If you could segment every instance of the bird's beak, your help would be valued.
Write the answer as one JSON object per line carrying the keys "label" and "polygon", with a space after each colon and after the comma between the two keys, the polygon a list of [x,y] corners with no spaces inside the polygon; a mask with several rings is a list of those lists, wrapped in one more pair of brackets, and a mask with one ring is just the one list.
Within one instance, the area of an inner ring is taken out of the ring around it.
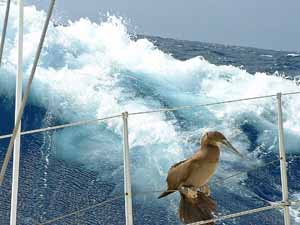
{"label": "bird's beak", "polygon": [[226,148],[227,146],[229,150],[242,158],[243,158],[243,155],[234,147],[232,145],[229,141],[225,139],[225,140],[222,141],[222,144],[226,146]]}

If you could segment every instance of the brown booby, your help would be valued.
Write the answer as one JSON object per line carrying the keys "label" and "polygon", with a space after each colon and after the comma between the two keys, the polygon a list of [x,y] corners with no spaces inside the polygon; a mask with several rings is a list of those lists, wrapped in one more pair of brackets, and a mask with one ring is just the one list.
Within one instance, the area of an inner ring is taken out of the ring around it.
{"label": "brown booby", "polygon": [[[168,186],[167,190],[160,194],[159,199],[179,190],[181,198],[179,208],[179,214],[180,218],[183,223],[192,223],[213,218],[213,212],[216,208],[216,204],[210,196],[210,190],[208,184],[209,181],[215,172],[219,162],[220,152],[220,146],[223,145],[227,147],[234,153],[242,157],[242,156],[225,137],[223,134],[217,131],[207,132],[202,136],[200,149],[188,159],[181,161],[173,165],[169,170],[167,178],[167,182]],[[210,223],[211,225],[215,223]]]}

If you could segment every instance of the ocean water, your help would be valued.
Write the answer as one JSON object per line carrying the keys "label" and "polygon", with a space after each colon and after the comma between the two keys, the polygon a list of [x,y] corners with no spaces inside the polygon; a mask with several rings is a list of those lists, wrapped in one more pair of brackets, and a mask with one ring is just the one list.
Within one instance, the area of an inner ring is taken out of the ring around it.
{"label": "ocean water", "polygon": [[[300,76],[300,54],[296,52],[286,52],[194,42],[135,35],[128,33],[125,22],[113,16],[99,24],[93,23],[87,19],[81,19],[64,26],[50,25],[22,124],[22,130],[27,130],[119,114],[124,111],[137,112],[187,105],[200,104],[286,92],[300,91],[298,80]],[[206,107],[196,107],[186,110],[130,116],[129,121],[130,154],[135,224],[180,224],[177,216],[178,198],[176,194],[167,198],[158,200],[156,191],[163,190],[168,169],[172,164],[189,156],[197,149],[200,136],[207,130],[221,130],[248,159],[242,161],[223,150],[219,168],[211,183],[212,195],[218,204],[218,216],[263,206],[281,199],[280,173],[279,162],[256,170],[250,170],[278,158],[276,98],[261,99]],[[100,202],[114,198],[123,193],[122,124],[121,117],[96,124],[22,136],[18,224],[37,224]],[[17,55],[17,8],[13,4],[0,75],[0,134],[9,134],[13,126],[15,80]],[[283,111],[286,147],[288,160],[289,193],[292,199],[300,199],[300,160],[296,157],[300,155],[300,95],[283,96]],[[124,224],[124,198],[118,199],[51,223],[56,224]],[[24,64],[24,86],[30,70],[46,13],[31,7],[25,7]],[[281,210],[273,210],[225,221],[218,224],[284,224]],[[11,163],[4,184],[0,189],[0,224],[8,224],[10,203]],[[9,140],[0,140],[0,163],[2,163]],[[293,225],[300,222],[299,207],[291,210]],[[246,172],[220,183],[219,180],[242,171]],[[1,5],[0,16],[2,22],[4,15],[4,9]]]}

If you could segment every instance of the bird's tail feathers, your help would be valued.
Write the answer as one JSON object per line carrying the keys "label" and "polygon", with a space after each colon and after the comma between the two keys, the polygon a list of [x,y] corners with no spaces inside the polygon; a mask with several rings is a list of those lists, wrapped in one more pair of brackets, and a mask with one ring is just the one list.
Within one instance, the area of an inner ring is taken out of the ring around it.
{"label": "bird's tail feathers", "polygon": [[[213,218],[213,213],[216,209],[216,204],[212,198],[208,196],[207,196],[203,193],[198,191],[197,193],[197,197],[193,198],[191,198],[181,193],[181,198],[179,208],[179,215],[182,222],[188,224],[188,223],[192,223],[204,220],[208,220]],[[213,225],[216,223],[208,223],[208,225]]]}

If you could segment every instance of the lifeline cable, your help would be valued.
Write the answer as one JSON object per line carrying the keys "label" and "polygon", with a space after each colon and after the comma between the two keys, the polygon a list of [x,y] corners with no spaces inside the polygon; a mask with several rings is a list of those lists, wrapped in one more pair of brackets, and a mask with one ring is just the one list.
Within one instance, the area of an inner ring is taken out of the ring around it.
{"label": "lifeline cable", "polygon": [[12,154],[14,142],[18,130],[20,126],[21,119],[24,111],[25,106],[29,96],[30,92],[31,85],[33,80],[41,52],[46,34],[47,30],[50,20],[55,2],[55,0],[51,0],[45,23],[43,29],[36,55],[34,59],[34,61],[30,76],[29,77],[26,89],[22,101],[19,112],[18,112],[16,121],[10,141],[1,170],[0,175],[0,186],[2,185],[7,167]]}
{"label": "lifeline cable", "polygon": [[[232,100],[228,101],[219,102],[204,104],[196,105],[182,106],[171,108],[167,108],[149,111],[137,112],[130,113],[127,115],[137,115],[154,113],[163,112],[173,111],[186,109],[190,109],[194,107],[200,107],[211,106],[220,104],[231,103],[235,102],[242,101],[272,97],[276,97],[276,95],[267,95],[265,96],[260,96],[248,98]],[[31,130],[21,132],[21,135],[31,134],[40,132],[53,130],[60,129],[67,127],[77,126],[87,124],[95,123],[99,121],[104,120],[120,117],[121,117],[121,112],[119,115],[111,116],[106,117],[97,119],[86,120],[59,125],[50,127],[42,128]],[[5,135],[0,135],[0,139],[3,139],[8,138],[13,136],[13,134],[7,134]],[[282,95],[291,95],[300,94],[300,92],[291,92],[287,93],[282,93]]]}
{"label": "lifeline cable", "polygon": [[[274,208],[283,207],[283,203],[279,202],[281,203],[274,203],[270,206],[254,209],[242,212],[231,214],[224,216],[219,217],[211,220],[204,221],[200,221],[196,223],[190,224],[191,225],[206,224],[212,222],[220,221],[220,220],[232,218],[257,212],[269,210]],[[48,224],[65,218],[88,210],[97,207],[102,206],[113,201],[121,198],[124,197],[124,194],[120,194],[113,198],[97,203],[69,213],[62,215],[46,221],[37,224],[41,225]],[[153,191],[149,191],[137,192],[133,193],[134,196],[153,193],[159,193],[165,191],[163,190],[155,190]],[[272,164],[275,162],[279,161],[279,159],[272,161],[265,164],[261,166],[259,166],[243,172],[242,173],[246,173]],[[292,201],[289,203],[293,206],[297,206],[300,205],[300,200],[295,200],[297,201]],[[233,177],[234,176],[230,176],[222,180],[222,182],[229,179]],[[300,156],[295,156],[291,159],[300,159]],[[233,175],[235,176],[240,175],[241,173],[238,174]],[[172,191],[179,191],[177,190],[169,190]]]}
{"label": "lifeline cable", "polygon": [[44,222],[39,223],[39,225],[43,225],[51,223],[65,218],[79,213],[82,212],[84,212],[90,209],[97,207],[102,206],[113,201],[124,197],[124,194],[122,194],[110,199],[100,202],[90,206],[85,207],[75,211],[62,215],[46,221]]}
{"label": "lifeline cable", "polygon": [[7,0],[5,15],[3,27],[1,38],[0,49],[0,67],[2,63],[2,59],[4,47],[6,34],[7,29],[8,19],[9,15],[10,7],[11,0]]}

